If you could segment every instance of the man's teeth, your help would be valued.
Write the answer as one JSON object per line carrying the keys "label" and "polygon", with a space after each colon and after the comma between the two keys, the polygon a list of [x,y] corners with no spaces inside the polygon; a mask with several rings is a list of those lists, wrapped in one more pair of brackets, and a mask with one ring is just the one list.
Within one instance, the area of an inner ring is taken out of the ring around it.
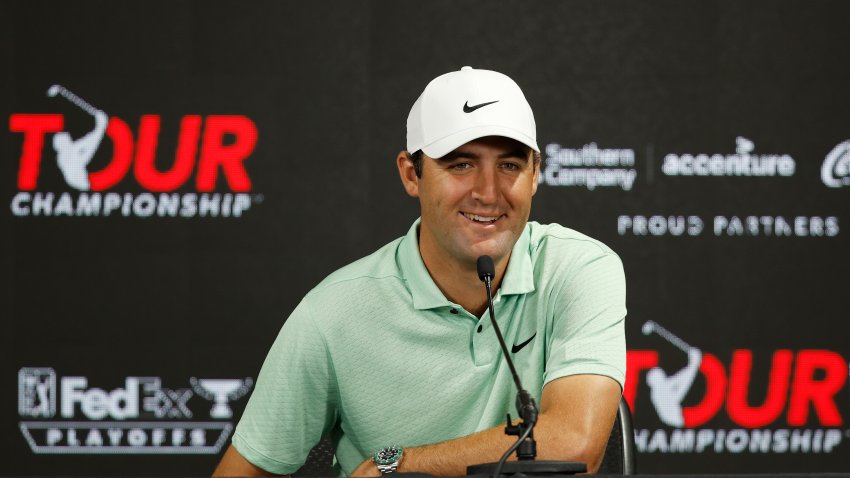
{"label": "man's teeth", "polygon": [[477,215],[468,213],[462,213],[465,217],[471,220],[478,222],[488,222],[492,223],[499,219],[499,216],[492,217],[482,216]]}

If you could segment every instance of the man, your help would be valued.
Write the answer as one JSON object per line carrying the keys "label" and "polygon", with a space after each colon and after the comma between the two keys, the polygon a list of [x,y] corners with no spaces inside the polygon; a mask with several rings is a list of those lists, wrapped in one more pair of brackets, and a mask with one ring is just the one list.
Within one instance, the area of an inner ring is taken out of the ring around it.
{"label": "man", "polygon": [[[516,438],[504,435],[504,417],[513,407],[516,391],[486,313],[486,292],[476,273],[477,257],[490,254],[495,264],[495,313],[524,385],[541,405],[536,432],[539,458],[584,461],[592,472],[598,467],[616,412],[625,372],[624,318],[625,286],[620,259],[602,243],[560,226],[528,223],[532,197],[537,190],[540,157],[532,111],[519,87],[504,74],[467,67],[432,80],[415,103],[408,118],[407,149],[397,156],[398,173],[408,194],[420,200],[421,216],[403,237],[329,276],[306,296],[285,323],[263,366],[255,389],[216,475],[292,474],[302,465],[310,449],[324,436],[331,436],[340,471],[353,476],[379,476],[383,471],[419,472],[448,476],[465,475],[467,465],[497,461]],[[377,452],[388,461],[379,467],[370,457]]]}

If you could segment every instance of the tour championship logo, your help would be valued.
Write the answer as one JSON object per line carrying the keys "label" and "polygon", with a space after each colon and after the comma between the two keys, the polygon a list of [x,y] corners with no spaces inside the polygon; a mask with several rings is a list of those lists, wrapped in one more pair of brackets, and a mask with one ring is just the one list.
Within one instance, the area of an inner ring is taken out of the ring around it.
{"label": "tour championship logo", "polygon": [[[183,388],[165,388],[160,377],[125,377],[123,385],[110,390],[93,386],[85,376],[58,377],[54,369],[47,367],[23,367],[18,373],[18,411],[23,420],[18,424],[23,436],[35,454],[217,454],[227,442],[233,428],[231,403],[245,396],[253,385],[252,378],[234,379],[191,378]],[[192,401],[196,395],[202,399]]]}
{"label": "tour championship logo", "polygon": [[850,139],[839,144],[828,153],[822,165],[821,172],[821,178],[823,183],[827,186],[833,188],[839,188],[845,186],[850,186]]}
{"label": "tour championship logo", "polygon": [[[754,362],[766,361],[767,357],[754,357],[753,350],[739,349],[732,351],[731,360],[725,360],[686,342],[654,321],[646,321],[641,330],[646,335],[657,335],[671,345],[670,350],[679,355],[681,368],[670,370],[660,367],[659,350],[629,350],[625,395],[638,423],[650,423],[652,410],[663,427],[655,429],[635,429],[637,451],[647,453],[834,453],[850,434],[839,407],[847,408],[848,398],[842,391],[848,384],[848,364],[846,359],[834,351],[815,349],[793,351],[784,349],[773,351],[768,371],[754,371]],[[766,384],[763,389],[754,383]],[[639,394],[643,402],[636,402]]]}
{"label": "tour championship logo", "polygon": [[[9,118],[9,130],[14,135],[22,135],[20,155],[18,159],[17,192],[10,201],[10,210],[16,216],[72,216],[197,217],[241,217],[261,196],[251,195],[252,183],[245,164],[257,144],[257,127],[250,118],[239,115],[184,115],[180,121],[173,161],[165,161],[166,151],[159,151],[161,116],[154,114],[141,115],[136,131],[123,119],[99,109],[60,85],[53,85],[47,91],[47,97],[68,100],[75,119],[81,114],[89,130],[71,135],[68,115],[58,114],[13,113]],[[58,171],[65,184],[60,190],[46,191],[40,187],[40,178],[48,169],[52,173]],[[117,191],[112,189],[131,175],[142,192]],[[226,185],[227,191],[217,191],[218,182]],[[97,160],[105,165],[94,167]]]}

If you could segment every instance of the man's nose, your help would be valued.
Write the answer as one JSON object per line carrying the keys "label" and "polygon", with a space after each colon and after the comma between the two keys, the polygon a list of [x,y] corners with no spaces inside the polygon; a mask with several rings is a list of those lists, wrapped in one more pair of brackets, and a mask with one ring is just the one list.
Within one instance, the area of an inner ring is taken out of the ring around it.
{"label": "man's nose", "polygon": [[484,204],[490,204],[496,202],[498,197],[498,193],[497,180],[495,168],[484,167],[479,170],[476,175],[472,191],[472,198]]}

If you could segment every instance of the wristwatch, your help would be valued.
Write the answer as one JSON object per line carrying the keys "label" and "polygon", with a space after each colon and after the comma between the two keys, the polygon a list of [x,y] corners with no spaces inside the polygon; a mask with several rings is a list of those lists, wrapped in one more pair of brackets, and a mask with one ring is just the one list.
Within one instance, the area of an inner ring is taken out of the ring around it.
{"label": "wristwatch", "polygon": [[400,446],[389,446],[381,449],[374,453],[372,460],[376,465],[379,471],[384,475],[394,472],[398,467],[402,458],[403,452],[403,448]]}

